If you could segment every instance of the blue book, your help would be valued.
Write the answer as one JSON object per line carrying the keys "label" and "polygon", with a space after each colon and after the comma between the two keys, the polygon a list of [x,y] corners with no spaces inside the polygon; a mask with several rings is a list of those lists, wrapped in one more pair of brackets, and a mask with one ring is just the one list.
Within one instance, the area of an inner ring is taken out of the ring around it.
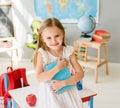
{"label": "blue book", "polygon": [[[62,69],[54,75],[52,79],[55,80],[64,80],[69,78],[70,76],[71,78],[71,73],[69,71],[68,67],[66,67]],[[59,94],[73,87],[75,85],[73,84],[65,86],[56,92],[58,94]],[[56,66],[57,62],[57,61],[50,63],[46,65],[45,66],[45,70],[49,70]]]}

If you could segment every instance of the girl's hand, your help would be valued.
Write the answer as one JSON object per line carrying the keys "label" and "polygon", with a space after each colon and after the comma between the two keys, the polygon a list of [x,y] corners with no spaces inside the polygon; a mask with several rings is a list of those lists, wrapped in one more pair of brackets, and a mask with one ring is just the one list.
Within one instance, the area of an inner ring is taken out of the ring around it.
{"label": "girl's hand", "polygon": [[64,81],[56,80],[52,80],[53,85],[52,83],[51,87],[54,92],[56,92],[65,86]]}
{"label": "girl's hand", "polygon": [[60,70],[66,67],[67,65],[68,67],[68,63],[67,59],[63,59],[61,60],[60,56],[58,59],[58,62],[56,66],[57,66],[59,70]]}

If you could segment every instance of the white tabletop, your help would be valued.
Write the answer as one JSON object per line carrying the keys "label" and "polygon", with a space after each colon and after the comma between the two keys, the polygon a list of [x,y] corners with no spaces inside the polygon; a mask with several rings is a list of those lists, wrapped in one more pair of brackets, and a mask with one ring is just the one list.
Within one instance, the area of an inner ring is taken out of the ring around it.
{"label": "white tabletop", "polygon": [[[29,86],[17,89],[11,90],[9,92],[12,97],[18,105],[20,108],[31,108],[27,103],[26,101],[26,97],[27,95],[32,93],[33,94],[37,95],[38,87],[37,83],[36,85],[32,86]],[[36,106],[32,107],[32,108],[36,108]],[[37,104],[36,103],[36,105],[37,105]]]}
{"label": "white tabletop", "polygon": [[[27,104],[26,101],[26,97],[27,95],[32,93],[33,94],[37,95],[37,93],[39,85],[37,83],[36,85],[32,86],[34,85],[30,86],[29,86],[17,89],[11,90],[9,90],[9,92],[12,97],[16,102],[20,108],[32,108]],[[81,96],[81,98],[86,98],[84,97],[93,96],[97,94],[93,91],[87,88],[83,88],[85,89],[79,91],[79,92]],[[32,107],[33,108],[36,108],[37,104],[36,102],[36,106]]]}

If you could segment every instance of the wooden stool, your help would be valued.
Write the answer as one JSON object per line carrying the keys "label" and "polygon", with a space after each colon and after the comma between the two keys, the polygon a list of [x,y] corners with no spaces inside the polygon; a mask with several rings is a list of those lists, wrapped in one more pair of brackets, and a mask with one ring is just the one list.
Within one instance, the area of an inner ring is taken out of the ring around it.
{"label": "wooden stool", "polygon": [[[107,47],[107,43],[97,43],[93,41],[89,42],[91,41],[87,42],[83,42],[88,46],[88,49],[91,48],[97,49],[97,57],[93,56],[89,56],[89,52],[87,52],[87,57],[86,61],[81,61],[83,60],[78,59],[78,61],[82,67],[86,67],[94,69],[95,81],[97,84],[98,80],[98,68],[105,64],[106,66],[106,75],[108,75],[108,53],[107,49],[108,51]],[[74,44],[75,50],[78,49],[79,46],[81,46],[82,42],[79,40],[75,41]],[[104,57],[101,57],[102,50],[101,52],[102,48],[104,49],[103,54],[104,52]]]}

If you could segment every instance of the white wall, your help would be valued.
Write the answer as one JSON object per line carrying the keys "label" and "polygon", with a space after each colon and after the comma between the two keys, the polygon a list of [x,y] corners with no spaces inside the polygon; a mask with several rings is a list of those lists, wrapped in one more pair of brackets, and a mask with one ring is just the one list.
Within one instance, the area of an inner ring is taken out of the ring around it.
{"label": "white wall", "polygon": [[[99,22],[96,29],[104,29],[111,33],[111,38],[108,45],[108,58],[110,62],[119,62],[120,64],[120,48],[119,50],[120,42],[120,35],[119,37],[120,31],[120,25],[119,20],[120,22],[120,16],[119,12],[120,8],[119,6],[120,2],[119,0],[111,1],[113,0],[100,0],[100,9],[99,18]],[[19,49],[19,54],[21,58],[31,58],[33,51],[33,50],[26,47],[25,44],[25,43],[27,39],[26,33],[29,32],[31,32],[30,25],[33,19],[35,19],[34,6],[34,0],[12,0],[14,4],[14,11],[15,13],[14,22],[16,30],[16,36],[18,41]],[[76,24],[64,24],[64,25],[66,28],[66,43],[72,45],[74,40],[79,39],[80,34],[80,30],[78,29]],[[24,48],[24,53],[23,51]]]}

